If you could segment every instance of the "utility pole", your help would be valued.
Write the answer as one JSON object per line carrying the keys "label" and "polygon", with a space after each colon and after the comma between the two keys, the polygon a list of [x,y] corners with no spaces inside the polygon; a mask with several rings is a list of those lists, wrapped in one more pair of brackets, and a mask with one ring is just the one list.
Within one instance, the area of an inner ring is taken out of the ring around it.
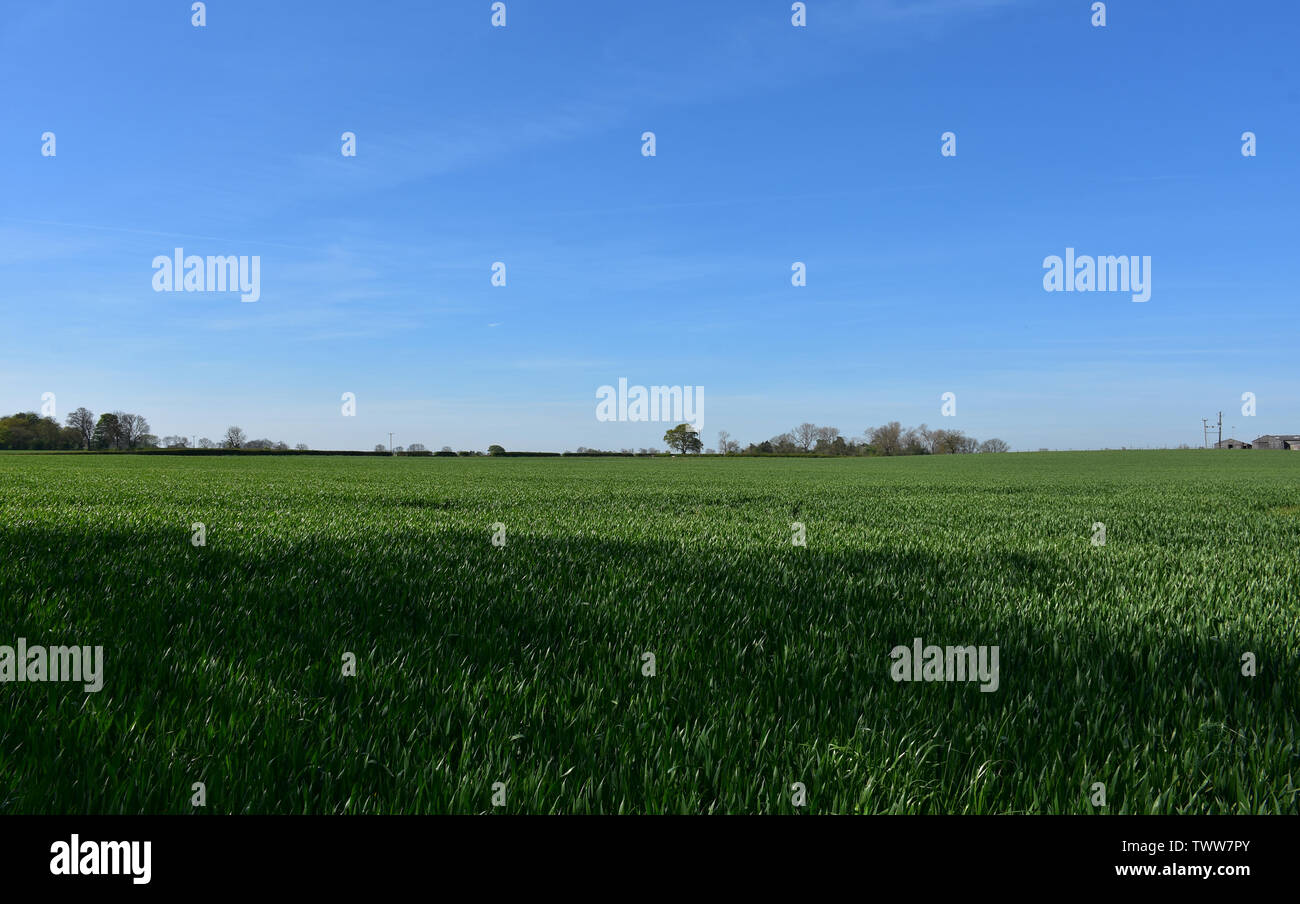
{"label": "utility pole", "polygon": [[[1222,449],[1222,411],[1218,412],[1217,427],[1218,442],[1215,447]],[[1202,417],[1203,427],[1203,438],[1205,447],[1208,448],[1208,436],[1209,426],[1208,419]]]}

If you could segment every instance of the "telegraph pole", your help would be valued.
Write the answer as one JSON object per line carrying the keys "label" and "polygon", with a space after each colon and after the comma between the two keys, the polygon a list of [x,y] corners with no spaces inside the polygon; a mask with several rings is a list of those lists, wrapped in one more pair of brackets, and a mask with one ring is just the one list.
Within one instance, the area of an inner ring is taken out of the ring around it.
{"label": "telegraph pole", "polygon": [[[1222,448],[1222,411],[1218,412],[1217,425],[1218,442],[1215,448]],[[1208,419],[1202,417],[1203,427],[1203,441],[1206,448],[1208,448],[1208,434],[1210,427]]]}

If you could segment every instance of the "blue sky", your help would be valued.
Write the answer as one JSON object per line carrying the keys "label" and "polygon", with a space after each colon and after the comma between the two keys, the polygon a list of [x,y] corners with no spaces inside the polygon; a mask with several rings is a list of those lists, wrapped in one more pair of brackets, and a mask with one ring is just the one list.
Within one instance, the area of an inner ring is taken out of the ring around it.
{"label": "blue sky", "polygon": [[[1225,433],[1300,432],[1295,350],[1300,94],[1294,63],[1300,12],[1291,2],[1108,2],[1106,28],[1092,28],[1088,0],[808,0],[808,27],[792,28],[785,0],[629,3],[507,0],[507,28],[491,28],[489,1],[276,3],[210,0],[206,28],[191,27],[189,2],[46,2],[11,3],[0,21],[0,411],[39,410],[42,392],[56,392],[60,418],[75,406],[145,413],[155,433],[218,436],[228,427],[318,448],[369,448],[380,441],[471,449],[660,446],[665,424],[597,421],[596,389],[617,382],[705,387],[704,439],[761,440],[809,419],[854,435],[888,419],[953,427],[1021,449],[1199,444],[1201,418],[1224,410]],[[180,246],[189,254],[261,256],[261,300],[246,305],[231,293],[154,293],[151,260]],[[1152,295],[1044,292],[1042,259],[1069,247],[1081,254],[1151,256]],[[807,287],[790,285],[792,261],[808,264]],[[1259,156],[1242,157],[1240,135],[1256,132]],[[957,393],[957,417],[940,417],[942,393]],[[942,132],[957,134],[957,157],[940,156]],[[340,134],[357,133],[357,157],[342,157]],[[507,286],[490,285],[492,262],[507,263]],[[42,132],[56,133],[57,156],[40,155]],[[641,156],[643,131],[656,132],[657,156]],[[342,392],[356,393],[357,416],[341,416]],[[1245,391],[1258,397],[1256,418],[1239,413]]]}

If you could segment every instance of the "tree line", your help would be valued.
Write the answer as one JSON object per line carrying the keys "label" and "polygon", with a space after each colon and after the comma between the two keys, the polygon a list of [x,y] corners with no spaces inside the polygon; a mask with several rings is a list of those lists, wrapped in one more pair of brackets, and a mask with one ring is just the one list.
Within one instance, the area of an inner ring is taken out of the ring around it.
{"label": "tree line", "polygon": [[901,455],[994,453],[1010,451],[1009,445],[1001,439],[992,438],[982,442],[958,429],[930,428],[924,423],[915,428],[903,427],[899,421],[892,421],[882,425],[868,428],[861,438],[844,437],[838,428],[805,422],[789,431],[743,448],[725,430],[719,433],[718,453],[723,454],[756,455],[765,454],[788,455],[800,454],[842,456],[892,456]]}
{"label": "tree line", "polygon": [[[152,433],[148,420],[142,415],[120,411],[101,414],[98,418],[86,407],[79,407],[67,416],[62,426],[52,417],[39,415],[34,412],[20,412],[0,419],[0,450],[84,450],[95,451],[153,449],[163,448],[170,449],[237,449],[289,451],[288,443],[266,439],[249,439],[239,426],[230,426],[219,442],[203,436],[192,443],[190,437],[173,435],[160,438]],[[307,445],[299,443],[295,448],[300,451],[307,451]]]}
{"label": "tree line", "polygon": [[141,415],[120,411],[102,414],[97,420],[88,409],[81,407],[69,414],[63,427],[52,417],[39,415],[34,412],[20,412],[0,419],[0,449],[19,450],[132,449],[157,446],[158,438],[151,433],[148,421]]}
{"label": "tree line", "polygon": [[[230,426],[218,442],[203,436],[192,443],[189,437],[173,435],[157,438],[145,416],[118,410],[98,416],[81,406],[67,416],[62,427],[54,418],[24,411],[0,419],[0,450],[97,450],[178,449],[291,451],[287,442],[249,438],[239,426]],[[719,431],[717,453],[727,455],[892,456],[899,455],[993,453],[1010,451],[1009,445],[996,437],[981,442],[957,429],[930,428],[925,424],[906,429],[896,420],[867,429],[861,438],[844,437],[838,428],[805,422],[786,432],[742,448],[726,431]],[[689,424],[680,424],[666,431],[664,441],[672,451],[684,454],[704,452],[703,441]],[[390,450],[382,444],[375,445],[375,451],[411,455],[483,455],[472,451],[454,452],[447,446],[433,454],[421,443],[399,446]],[[605,455],[655,455],[657,449],[606,451],[578,447],[578,454]],[[488,455],[509,455],[501,445],[490,445]],[[308,451],[308,446],[299,442],[293,450]]]}
{"label": "tree line", "polygon": [[[896,420],[886,424],[868,428],[860,439],[845,437],[838,428],[805,422],[790,430],[766,440],[743,447],[725,431],[719,431],[716,454],[733,455],[895,456],[900,455],[995,453],[1011,451],[1009,445],[997,437],[982,442],[958,429],[932,428],[923,423],[916,428],[904,427]],[[680,454],[700,454],[706,451],[698,432],[692,425],[684,423],[668,429],[663,438],[670,451]],[[578,454],[601,455],[654,455],[655,449],[604,451],[579,447]]]}

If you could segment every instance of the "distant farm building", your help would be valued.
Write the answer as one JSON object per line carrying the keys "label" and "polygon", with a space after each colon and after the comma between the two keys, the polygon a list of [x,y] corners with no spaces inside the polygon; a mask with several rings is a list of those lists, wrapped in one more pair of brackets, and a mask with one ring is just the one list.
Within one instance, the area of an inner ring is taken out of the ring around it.
{"label": "distant farm building", "polygon": [[1229,438],[1215,443],[1215,448],[1224,449],[1252,449],[1252,444],[1233,438]]}
{"label": "distant farm building", "polygon": [[1256,438],[1253,444],[1254,448],[1259,449],[1290,450],[1300,451],[1300,435],[1264,435]]}

